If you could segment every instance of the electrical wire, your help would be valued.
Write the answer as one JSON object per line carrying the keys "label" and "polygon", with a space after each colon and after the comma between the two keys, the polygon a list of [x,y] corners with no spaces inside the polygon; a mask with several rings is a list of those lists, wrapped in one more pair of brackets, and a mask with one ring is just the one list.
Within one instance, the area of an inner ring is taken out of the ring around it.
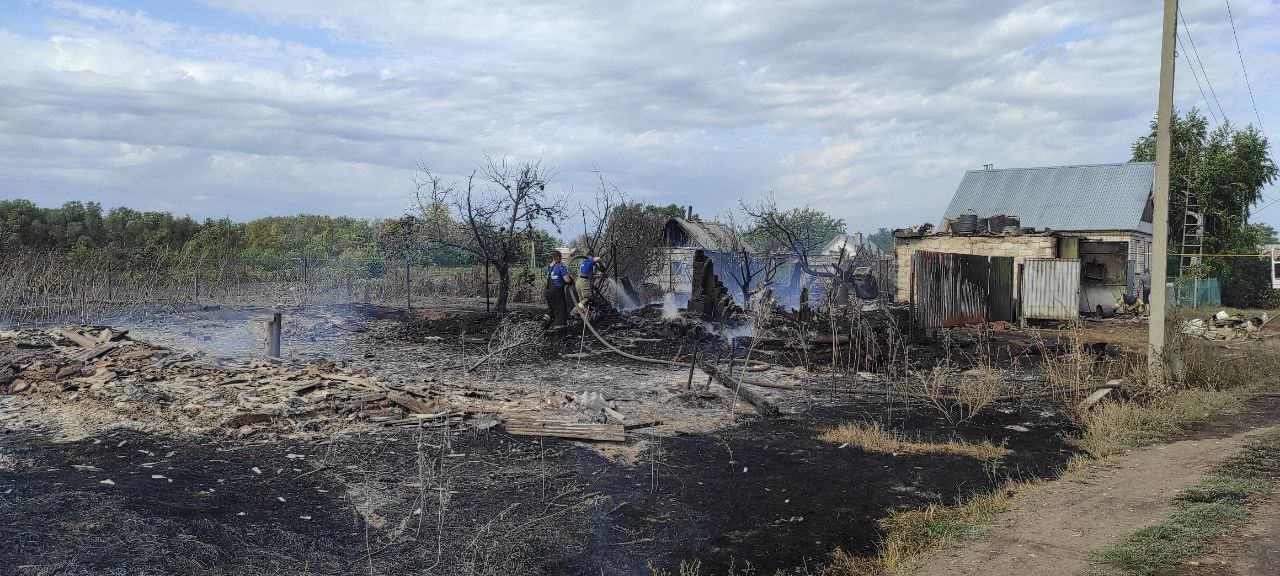
{"label": "electrical wire", "polygon": [[[1192,52],[1200,68],[1201,73],[1213,97],[1213,104],[1217,105],[1219,113],[1224,121],[1227,118],[1210,80],[1191,33],[1185,17],[1179,8],[1178,15],[1181,20],[1188,42],[1192,48]],[[1205,98],[1206,105],[1209,109],[1211,116],[1214,116],[1211,103]],[[1192,68],[1193,76],[1195,78],[1195,68],[1193,64]],[[1219,122],[1216,116],[1214,118],[1216,124]],[[1197,85],[1199,88],[1199,82],[1197,77]],[[1202,97],[1204,96],[1203,90],[1201,89]]]}
{"label": "electrical wire", "polygon": [[1239,43],[1238,36],[1229,0],[1223,0],[1225,1],[1236,47],[1244,78],[1248,92],[1258,124],[1258,129],[1265,133],[1253,93],[1243,58],[1242,51]]}
{"label": "electrical wire", "polygon": [[1251,211],[1250,216],[1252,217],[1256,217],[1263,213],[1273,209],[1280,205],[1280,198],[1277,198],[1266,203],[1259,207],[1255,210]]}
{"label": "electrical wire", "polygon": [[[1213,109],[1213,103],[1209,100],[1202,87],[1194,65],[1189,68],[1192,74],[1198,89],[1206,105],[1206,108],[1214,122],[1215,130],[1220,124],[1217,115]],[[1179,47],[1183,46],[1180,35],[1176,37]],[[1180,51],[1185,55],[1185,49]]]}

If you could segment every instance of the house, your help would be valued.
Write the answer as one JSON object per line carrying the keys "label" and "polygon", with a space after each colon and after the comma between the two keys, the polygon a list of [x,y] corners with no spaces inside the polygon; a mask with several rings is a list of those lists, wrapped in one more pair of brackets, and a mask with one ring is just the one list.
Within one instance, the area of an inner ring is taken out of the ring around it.
{"label": "house", "polygon": [[1152,200],[1155,164],[1147,162],[1010,169],[983,169],[967,171],[943,216],[944,221],[955,221],[966,213],[976,215],[981,219],[1002,215],[1017,217],[1021,227],[1055,232],[1064,237],[1076,237],[1086,241],[1126,242],[1138,273],[1149,273],[1153,209]]}
{"label": "house", "polygon": [[[792,254],[762,251],[743,238],[729,225],[690,218],[669,218],[662,228],[661,246],[652,253],[645,277],[646,297],[651,300],[657,293],[669,295],[677,306],[684,306],[690,297],[697,297],[699,292],[713,292],[717,299],[723,294],[742,306],[749,294],[767,285],[774,301],[790,309],[799,304],[802,290],[808,289],[812,300],[822,297],[819,277],[843,278],[842,270],[850,270],[856,265],[873,265],[872,275],[884,267],[885,260],[875,248],[863,242],[861,234],[840,234],[830,240],[817,252],[808,256],[809,269],[804,269]],[[706,274],[708,263],[713,274]]]}
{"label": "house", "polygon": [[[986,270],[997,276],[1002,295],[998,298],[987,292],[995,285],[975,277],[969,278],[976,288],[988,283],[980,296],[969,294],[970,304],[964,311],[942,310],[940,317],[975,318],[974,302],[985,299],[1005,311],[1003,290],[1009,292],[1017,311],[1024,292],[1035,298],[1048,294],[1037,291],[1053,283],[1050,299],[1058,306],[1052,317],[1074,315],[1079,311],[1093,312],[1112,305],[1119,294],[1129,292],[1135,281],[1149,274],[1154,163],[1128,163],[1008,169],[988,169],[966,171],[936,232],[925,228],[895,231],[898,286],[911,288],[898,291],[898,301],[916,301],[919,284],[962,270]],[[1079,279],[1068,282],[1057,272],[1077,268]],[[934,254],[966,255],[985,260],[981,265],[973,258],[940,258]],[[1036,285],[1023,288],[1025,278],[1036,279]],[[917,252],[931,253],[922,265]],[[1072,264],[1046,262],[1052,259],[1072,260]],[[1034,261],[1033,270],[1025,275],[1029,261]],[[1071,288],[1078,293],[1075,297],[1062,291]]]}
{"label": "house", "polygon": [[644,283],[660,293],[687,294],[692,279],[695,256],[699,251],[720,256],[744,249],[753,250],[730,226],[717,222],[708,222],[693,218],[682,218],[676,217],[667,219],[662,229],[660,247],[654,250],[648,262]]}

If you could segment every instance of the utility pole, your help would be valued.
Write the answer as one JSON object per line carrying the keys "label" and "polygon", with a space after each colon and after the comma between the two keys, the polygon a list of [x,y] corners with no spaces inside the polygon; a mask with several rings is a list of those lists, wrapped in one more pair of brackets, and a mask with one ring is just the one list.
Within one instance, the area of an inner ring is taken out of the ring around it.
{"label": "utility pole", "polygon": [[1168,209],[1170,182],[1172,137],[1171,131],[1175,69],[1175,49],[1178,8],[1178,0],[1164,0],[1164,10],[1160,78],[1157,118],[1157,152],[1153,193],[1153,211],[1151,273],[1152,285],[1149,311],[1148,380],[1154,386],[1163,386],[1167,370],[1167,354],[1165,349],[1166,323],[1166,302],[1168,230]]}

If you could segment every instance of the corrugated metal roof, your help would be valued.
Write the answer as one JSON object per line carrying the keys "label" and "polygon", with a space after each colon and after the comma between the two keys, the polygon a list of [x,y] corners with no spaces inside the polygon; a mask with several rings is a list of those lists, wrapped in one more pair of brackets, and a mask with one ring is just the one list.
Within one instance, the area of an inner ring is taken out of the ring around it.
{"label": "corrugated metal roof", "polygon": [[943,217],[953,220],[962,213],[971,212],[983,217],[998,215],[1018,216],[1022,226],[1063,231],[1132,230],[1150,233],[1152,224],[1140,221],[1153,187],[1154,163],[1125,163],[1012,169],[973,170],[966,172]]}

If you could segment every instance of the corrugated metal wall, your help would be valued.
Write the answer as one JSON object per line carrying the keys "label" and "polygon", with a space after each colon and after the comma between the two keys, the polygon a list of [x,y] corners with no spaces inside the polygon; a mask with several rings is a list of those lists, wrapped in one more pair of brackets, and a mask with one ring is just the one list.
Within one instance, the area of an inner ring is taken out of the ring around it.
{"label": "corrugated metal wall", "polygon": [[1044,319],[1069,320],[1077,318],[1079,314],[1080,296],[1081,265],[1078,259],[1026,259],[1022,274],[1021,317],[1031,319]]}
{"label": "corrugated metal wall", "polygon": [[914,305],[914,321],[918,328],[939,328],[981,323],[990,320],[1013,320],[1013,259],[1009,257],[996,257],[923,251],[916,251],[912,257],[912,301]]}
{"label": "corrugated metal wall", "polygon": [[989,321],[1006,321],[1011,322],[1015,319],[1016,303],[1014,296],[1015,275],[1013,257],[990,257],[989,311],[987,317]]}

